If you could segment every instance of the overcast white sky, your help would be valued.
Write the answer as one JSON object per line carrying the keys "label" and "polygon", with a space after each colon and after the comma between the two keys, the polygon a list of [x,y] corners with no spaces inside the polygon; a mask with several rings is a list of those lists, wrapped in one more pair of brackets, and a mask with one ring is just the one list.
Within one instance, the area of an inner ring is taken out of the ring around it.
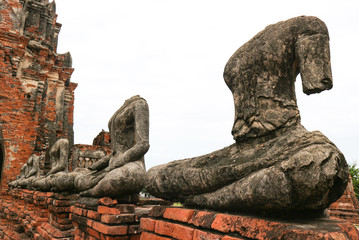
{"label": "overcast white sky", "polygon": [[170,161],[205,154],[224,147],[233,143],[231,132],[234,115],[234,107],[231,93],[225,84],[222,76],[225,63],[237,49],[256,34],[270,24],[301,15],[317,16],[326,23],[330,34],[331,54],[334,85],[333,89],[319,94],[308,96],[302,93],[300,77],[297,78],[296,91],[303,124],[308,130],[319,130],[335,143],[344,154],[349,163],[359,163],[359,98],[358,94],[359,82],[359,1],[355,0],[280,1],[198,0],[133,0],[129,1],[117,0],[57,0],[58,22],[62,24],[59,40],[58,53],[71,52],[75,70],[71,81],[79,84],[75,94],[75,143],[91,144],[94,137],[103,129],[107,131],[107,121],[128,97],[138,94],[146,99],[150,108],[150,149],[146,156],[147,168]]}

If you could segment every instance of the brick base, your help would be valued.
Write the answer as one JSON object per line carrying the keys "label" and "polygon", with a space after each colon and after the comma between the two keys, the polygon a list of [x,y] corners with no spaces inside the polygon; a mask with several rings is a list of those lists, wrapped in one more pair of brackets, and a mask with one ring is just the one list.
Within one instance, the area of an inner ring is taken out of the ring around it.
{"label": "brick base", "polygon": [[76,228],[75,235],[75,239],[95,239],[118,240],[139,240],[141,234],[139,221],[142,216],[147,216],[152,207],[141,206],[137,206],[133,204],[118,204],[117,201],[110,198],[103,198],[98,200],[98,205],[93,205],[80,202],[71,207],[71,219]]}
{"label": "brick base", "polygon": [[226,214],[222,213],[182,208],[166,207],[154,207],[146,218],[141,219],[141,227],[142,231],[141,240],[168,240],[172,239],[193,240],[204,240],[202,239],[215,240],[264,239],[346,239],[359,239],[359,232],[354,226],[349,223],[334,220],[327,218],[308,220],[289,221],[283,220],[273,220],[241,215]]}
{"label": "brick base", "polygon": [[164,201],[158,200],[142,200],[133,204],[124,204],[110,198],[92,199],[78,198],[78,195],[68,195],[53,193],[47,193],[18,189],[9,191],[1,197],[0,210],[0,239],[18,240],[23,239],[48,240],[60,239],[65,240],[79,239],[98,240],[168,240],[172,239],[193,240],[227,240],[252,239],[359,239],[359,231],[349,223],[327,218],[308,220],[289,221],[276,219],[267,219],[250,216],[237,215],[201,210],[163,206],[159,206]]}
{"label": "brick base", "polygon": [[22,189],[13,189],[8,191],[0,197],[0,239],[18,240],[23,239],[48,240],[71,240],[75,239],[106,240],[139,240],[141,235],[140,220],[143,217],[147,217],[149,212],[154,205],[165,204],[166,202],[160,199],[143,199],[138,202],[138,196],[129,196],[125,201],[136,201],[136,204],[119,204],[116,200],[109,198],[93,199],[95,198],[81,198],[76,194],[68,195],[49,192],[41,192]]}

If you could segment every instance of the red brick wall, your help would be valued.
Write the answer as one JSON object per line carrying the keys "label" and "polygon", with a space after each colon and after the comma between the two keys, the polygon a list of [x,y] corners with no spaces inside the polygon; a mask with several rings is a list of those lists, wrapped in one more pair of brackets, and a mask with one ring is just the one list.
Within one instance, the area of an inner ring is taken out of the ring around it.
{"label": "red brick wall", "polygon": [[111,147],[111,138],[110,133],[103,130],[94,138],[93,143],[93,145],[109,147]]}
{"label": "red brick wall", "polygon": [[[73,145],[73,110],[75,83],[70,83],[70,78],[73,71],[71,67],[69,54],[56,54],[57,38],[61,25],[56,22],[57,15],[55,14],[53,4],[47,4],[46,1],[38,2],[32,0],[28,1],[27,9],[23,9],[23,1],[1,1],[0,23],[0,145],[3,149],[4,158],[2,164],[1,187],[6,188],[9,181],[14,179],[19,173],[21,167],[32,153],[42,156],[41,168],[49,161],[46,152],[58,138],[68,138]],[[22,9],[24,18],[23,24],[14,10]]]}
{"label": "red brick wall", "polygon": [[87,168],[89,167],[96,162],[102,157],[107,155],[111,153],[111,149],[109,147],[103,146],[89,145],[81,144],[77,144],[72,147],[71,151],[72,153],[70,158],[69,167],[69,171],[73,171],[76,167],[82,167]]}

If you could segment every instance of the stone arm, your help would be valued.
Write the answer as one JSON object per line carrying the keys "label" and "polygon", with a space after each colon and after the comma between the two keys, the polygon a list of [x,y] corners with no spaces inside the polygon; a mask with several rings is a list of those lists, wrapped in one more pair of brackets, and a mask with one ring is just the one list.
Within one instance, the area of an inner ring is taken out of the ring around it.
{"label": "stone arm", "polygon": [[28,168],[26,162],[21,168],[20,174],[20,178],[22,179],[25,178],[25,177],[27,174],[28,169],[27,171]]}
{"label": "stone arm", "polygon": [[35,157],[32,157],[32,162],[31,167],[25,177],[26,178],[28,178],[36,174],[37,172],[36,164],[35,161],[36,163]]}
{"label": "stone arm", "polygon": [[103,157],[98,161],[88,168],[91,170],[99,170],[103,169],[109,165],[109,161],[114,153],[112,153]]}
{"label": "stone arm", "polygon": [[114,156],[115,159],[112,159],[107,170],[112,170],[121,167],[126,164],[130,162],[138,160],[143,157],[148,150],[150,145],[149,144],[149,112],[147,103],[142,101],[135,105],[134,113],[134,117],[135,125],[134,123],[135,134],[134,132],[135,138],[135,144],[121,155],[118,157]]}

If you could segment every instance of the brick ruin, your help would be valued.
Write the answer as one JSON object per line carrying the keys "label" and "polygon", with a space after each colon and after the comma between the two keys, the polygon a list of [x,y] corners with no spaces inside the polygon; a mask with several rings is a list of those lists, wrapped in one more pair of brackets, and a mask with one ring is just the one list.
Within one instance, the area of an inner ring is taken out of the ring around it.
{"label": "brick ruin", "polygon": [[[77,84],[70,81],[73,70],[70,53],[57,54],[57,43],[61,25],[57,23],[56,4],[47,0],[9,0],[0,2],[0,175],[1,183],[0,214],[0,239],[88,239],[125,240],[152,239],[170,240],[175,239],[213,239],[226,240],[251,239],[275,239],[288,236],[293,239],[302,239],[310,237],[318,239],[353,239],[359,236],[353,224],[359,224],[358,205],[351,182],[342,197],[329,208],[328,212],[335,221],[315,223],[318,229],[313,231],[313,223],[308,223],[308,230],[290,222],[285,223],[267,219],[202,210],[176,207],[160,199],[142,199],[126,200],[106,198],[96,199],[82,199],[76,194],[32,191],[25,189],[8,189],[7,183],[18,175],[21,167],[33,153],[41,157],[40,167],[46,173],[50,167],[48,152],[52,145],[60,138],[68,138],[71,148],[71,156],[69,160],[69,171],[79,167],[89,167],[99,159],[111,152],[110,145],[111,140],[109,133],[102,130],[94,140],[92,145],[74,144],[73,120],[74,106],[74,94]],[[346,222],[336,221],[339,218]]]}
{"label": "brick ruin", "polygon": [[57,49],[58,35],[62,25],[56,22],[55,3],[50,3],[46,0],[38,1],[8,0],[0,2],[0,116],[0,146],[1,186],[4,190],[7,186],[7,182],[14,179],[19,173],[20,168],[33,152],[41,157],[41,168],[46,172],[49,166],[47,151],[59,138],[67,138],[73,146],[73,125],[74,91],[78,84],[70,82],[70,77],[74,70],[71,66],[72,62],[70,53],[58,54]]}

